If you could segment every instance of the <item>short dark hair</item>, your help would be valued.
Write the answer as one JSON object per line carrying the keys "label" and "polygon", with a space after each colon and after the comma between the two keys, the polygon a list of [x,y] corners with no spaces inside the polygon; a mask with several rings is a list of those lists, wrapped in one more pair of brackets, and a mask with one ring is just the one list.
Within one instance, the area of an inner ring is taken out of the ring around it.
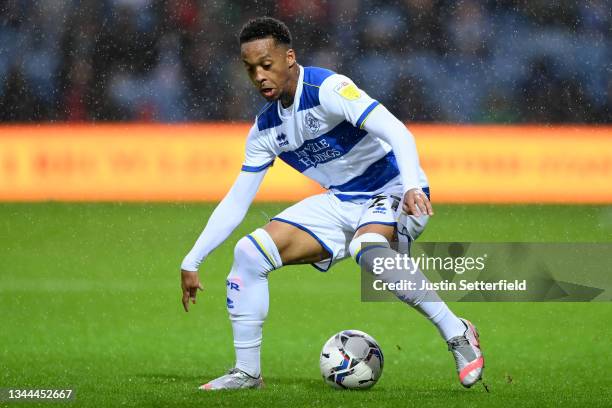
{"label": "short dark hair", "polygon": [[271,37],[278,43],[284,44],[291,47],[292,39],[291,34],[287,26],[281,21],[271,17],[259,17],[250,20],[243,26],[240,32],[239,39],[240,46],[241,44],[255,40]]}

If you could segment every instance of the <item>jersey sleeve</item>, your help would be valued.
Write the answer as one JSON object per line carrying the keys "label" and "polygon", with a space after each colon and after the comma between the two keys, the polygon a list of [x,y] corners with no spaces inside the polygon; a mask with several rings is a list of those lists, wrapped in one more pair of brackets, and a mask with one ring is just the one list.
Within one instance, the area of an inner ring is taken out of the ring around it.
{"label": "jersey sleeve", "polygon": [[247,172],[259,172],[264,170],[272,165],[276,156],[276,154],[267,146],[265,134],[258,131],[256,123],[251,129],[247,138],[245,157],[241,170]]}
{"label": "jersey sleeve", "polygon": [[322,105],[330,114],[344,117],[348,121],[358,128],[363,128],[368,116],[379,104],[379,102],[370,97],[367,93],[360,89],[346,76],[336,74],[329,77],[321,84],[320,95],[320,100]]}
{"label": "jersey sleeve", "polygon": [[191,250],[183,260],[181,268],[187,271],[197,271],[203,260],[216,248],[229,237],[234,230],[243,220],[265,176],[266,170],[257,173],[241,172],[228,193],[215,209],[207,222],[205,227]]}

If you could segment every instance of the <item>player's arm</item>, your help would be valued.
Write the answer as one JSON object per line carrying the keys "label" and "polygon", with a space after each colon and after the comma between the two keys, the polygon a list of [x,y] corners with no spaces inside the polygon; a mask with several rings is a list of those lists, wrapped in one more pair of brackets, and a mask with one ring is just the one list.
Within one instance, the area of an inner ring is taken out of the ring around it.
{"label": "player's arm", "polygon": [[191,250],[184,259],[181,266],[183,270],[194,272],[198,271],[200,265],[205,258],[211,252],[223,242],[243,220],[252,202],[267,171],[267,168],[259,172],[241,172],[227,194],[214,210],[207,223],[204,229]]}
{"label": "player's arm", "polygon": [[433,216],[433,211],[427,197],[421,190],[419,180],[419,160],[413,136],[403,124],[383,106],[360,89],[347,77],[340,75],[334,75],[324,81],[321,87],[321,103],[329,114],[344,118],[358,128],[365,130],[389,144],[392,148],[396,157],[404,192],[403,208],[405,212],[418,216],[424,214]]}
{"label": "player's arm", "polygon": [[433,215],[433,209],[426,195],[422,192],[419,181],[419,160],[415,141],[413,136],[402,122],[399,120],[382,105],[378,104],[373,109],[362,124],[363,129],[385,141],[391,146],[396,157],[404,190],[403,210],[408,213],[416,216],[425,215]]}
{"label": "player's arm", "polygon": [[197,271],[204,259],[216,248],[223,243],[244,218],[260,186],[269,167],[273,164],[276,154],[269,146],[265,135],[259,133],[256,124],[251,129],[247,138],[245,159],[242,170],[229,191],[213,212],[200,236],[191,250],[184,259],[181,266],[181,278],[183,295],[182,300],[185,310],[188,311],[189,301],[195,303],[196,294],[198,289],[202,289]]}
{"label": "player's arm", "polygon": [[242,171],[227,194],[214,210],[202,232],[191,250],[184,259],[181,266],[181,278],[183,294],[182,301],[185,311],[188,311],[190,299],[195,304],[197,290],[203,290],[197,272],[203,260],[216,248],[225,241],[237,226],[242,222],[252,202],[267,171],[267,168],[260,171]]}

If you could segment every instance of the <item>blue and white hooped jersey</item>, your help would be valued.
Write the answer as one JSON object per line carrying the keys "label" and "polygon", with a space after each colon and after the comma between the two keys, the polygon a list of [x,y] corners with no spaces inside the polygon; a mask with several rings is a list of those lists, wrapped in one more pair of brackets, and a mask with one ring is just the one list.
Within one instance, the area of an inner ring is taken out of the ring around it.
{"label": "blue and white hooped jersey", "polygon": [[[300,73],[293,105],[287,109],[283,109],[279,101],[269,102],[259,113],[247,139],[245,160],[242,171],[262,171],[271,165],[277,156],[293,168],[331,191],[341,200],[374,195],[395,184],[401,184],[398,166],[390,145],[364,130],[363,126],[369,115],[379,103],[362,91],[347,77],[322,68],[300,66]],[[423,187],[428,186],[424,172],[420,168],[419,180]]]}

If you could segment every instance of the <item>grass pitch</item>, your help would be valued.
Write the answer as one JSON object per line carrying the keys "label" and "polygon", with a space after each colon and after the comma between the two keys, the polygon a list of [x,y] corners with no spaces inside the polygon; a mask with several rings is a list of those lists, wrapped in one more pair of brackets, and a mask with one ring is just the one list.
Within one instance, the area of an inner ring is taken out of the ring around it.
{"label": "grass pitch", "polygon": [[[611,331],[612,303],[451,303],[455,312],[472,320],[479,328],[486,359],[485,379],[489,393],[480,385],[467,391],[458,384],[452,357],[432,325],[401,303],[360,303],[358,269],[351,261],[342,262],[325,274],[309,266],[286,267],[270,275],[271,310],[264,329],[263,366],[266,389],[258,391],[207,393],[197,391],[196,386],[221,374],[233,365],[231,329],[225,308],[225,278],[231,265],[234,242],[283,208],[285,204],[253,205],[244,223],[205,263],[200,274],[206,288],[188,314],[181,307],[178,270],[181,260],[198,235],[213,206],[198,204],[0,204],[0,387],[25,388],[73,388],[77,399],[56,405],[91,406],[297,407],[412,406],[418,407],[527,406],[609,406],[612,399]],[[612,211],[611,207],[508,206],[439,206],[421,241],[610,241],[612,234]],[[336,391],[325,385],[319,375],[318,356],[324,341],[338,330],[352,328],[367,331],[379,341],[386,357],[383,377],[370,391]]]}

